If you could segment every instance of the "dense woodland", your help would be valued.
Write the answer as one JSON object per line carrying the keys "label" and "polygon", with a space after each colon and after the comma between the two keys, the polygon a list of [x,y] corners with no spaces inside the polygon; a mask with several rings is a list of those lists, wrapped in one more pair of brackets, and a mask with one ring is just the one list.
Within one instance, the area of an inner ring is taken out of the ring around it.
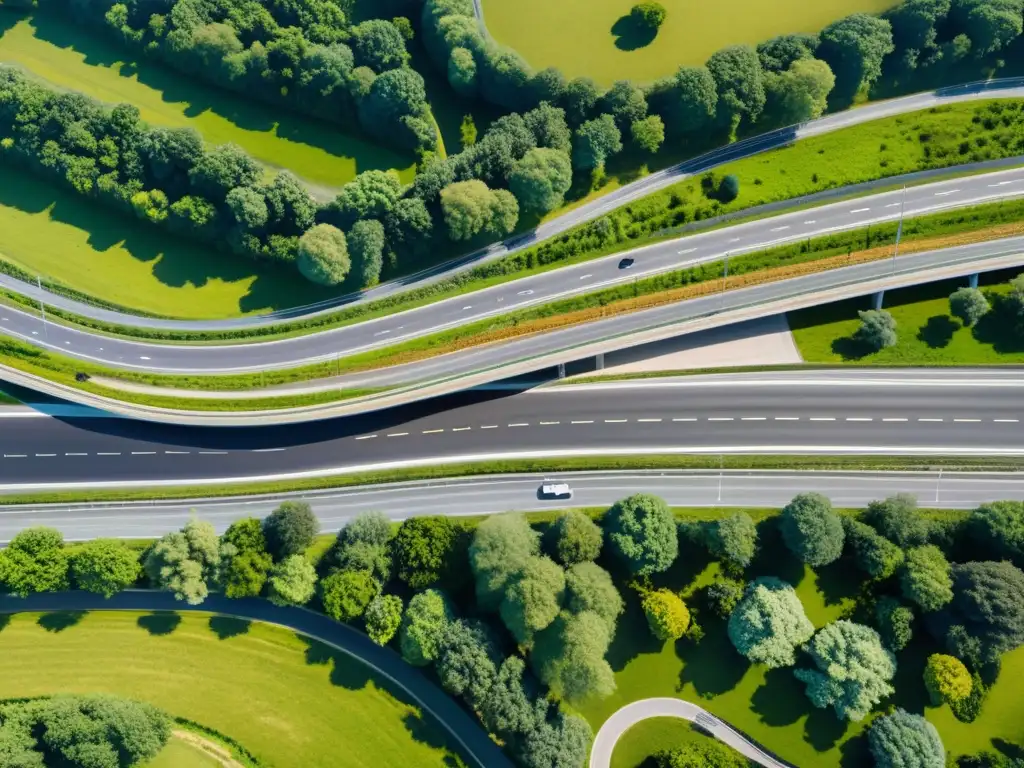
{"label": "dense woodland", "polygon": [[[263,596],[280,605],[307,605],[364,630],[375,643],[392,646],[409,664],[427,669],[451,695],[461,698],[523,768],[581,768],[592,738],[588,722],[563,710],[559,703],[581,704],[611,695],[617,683],[606,656],[618,628],[634,637],[641,629],[617,626],[627,601],[637,601],[655,641],[700,645],[709,622],[724,622],[735,653],[771,669],[791,668],[813,707],[830,710],[839,720],[861,721],[881,711],[870,727],[867,745],[878,766],[945,767],[945,753],[939,734],[923,717],[887,707],[906,648],[927,656],[922,677],[899,685],[920,685],[936,707],[947,703],[957,718],[971,723],[985,707],[986,692],[1000,677],[1001,657],[1024,643],[1024,503],[987,503],[968,514],[937,517],[918,512],[913,497],[899,496],[873,503],[856,515],[839,515],[823,495],[799,494],[780,513],[757,524],[743,511],[709,522],[678,521],[662,499],[642,494],[623,499],[597,518],[572,510],[538,525],[519,514],[495,515],[470,525],[444,517],[413,517],[395,527],[383,514],[365,513],[348,522],[316,564],[306,554],[320,528],[308,504],[288,501],[266,519],[239,519],[219,537],[211,524],[196,519],[139,552],[123,541],[101,540],[66,546],[57,530],[33,527],[18,534],[0,555],[0,586],[16,596],[76,587],[108,596],[137,584],[170,591],[180,600],[199,605],[213,589],[233,598]],[[838,568],[855,600],[841,618],[815,630],[792,584],[781,578],[750,573],[761,549],[815,570]],[[721,563],[713,582],[684,596],[668,577],[679,562],[710,558]],[[691,765],[696,745],[662,759],[667,768]],[[976,758],[962,760],[960,766],[1012,765]]]}
{"label": "dense woodland", "polygon": [[[425,0],[384,4],[407,15],[352,23],[351,4],[324,0],[135,0],[131,2],[40,0],[47,12],[70,14],[185,73],[271,103],[363,130],[379,140],[420,151],[420,169],[414,182],[404,188],[392,173],[368,170],[346,185],[334,201],[321,206],[286,172],[268,182],[263,168],[235,147],[205,147],[194,131],[146,127],[129,104],[110,109],[80,95],[54,91],[12,70],[0,70],[0,160],[14,161],[141,218],[241,256],[294,265],[311,281],[355,290],[421,268],[458,244],[498,239],[514,230],[522,214],[541,215],[559,207],[575,180],[601,185],[606,162],[626,148],[638,156],[656,151],[665,143],[702,148],[821,115],[827,107],[843,108],[882,76],[914,78],[924,71],[957,77],[959,64],[976,60],[978,69],[999,67],[998,56],[1021,35],[1024,0],[909,0],[880,18],[858,13],[829,25],[820,35],[784,35],[757,46],[733,46],[716,52],[703,67],[683,67],[674,75],[644,86],[622,80],[603,92],[585,77],[568,82],[554,69],[535,72],[512,51],[500,49],[478,29],[470,0]],[[410,67],[406,42],[418,35],[454,91],[509,111],[477,138],[468,130],[464,151],[441,158],[422,77]]]}

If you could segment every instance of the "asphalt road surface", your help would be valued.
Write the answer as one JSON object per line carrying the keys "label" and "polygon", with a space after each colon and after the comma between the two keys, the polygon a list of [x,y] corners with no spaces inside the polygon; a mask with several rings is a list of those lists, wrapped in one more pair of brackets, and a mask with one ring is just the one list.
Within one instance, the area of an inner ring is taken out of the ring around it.
{"label": "asphalt road surface", "polygon": [[[869,221],[898,219],[904,193],[897,191],[703,233],[633,252],[636,266],[625,271],[618,267],[622,254],[538,275],[389,316],[328,331],[275,341],[232,345],[166,345],[94,335],[85,330],[45,322],[38,313],[11,307],[0,307],[0,332],[71,356],[119,368],[164,373],[224,373],[284,368],[355,354],[580,292],[596,290],[622,280],[625,272],[630,280],[668,269],[762,249],[774,243],[862,225]],[[530,341],[530,355],[609,335],[609,322],[619,332],[657,324],[660,315],[675,319],[751,304],[786,291],[804,292],[894,270],[903,272],[1015,251],[1024,245],[1024,237],[898,257],[896,266],[878,262],[728,293],[726,299],[706,298],[673,305],[544,335]],[[993,195],[1024,195],[1024,168],[989,175],[959,179],[907,190],[905,208],[907,214],[970,200],[975,202]],[[478,360],[478,349],[466,352],[464,370],[475,370],[507,360],[509,351],[516,350],[514,360],[527,356],[520,352],[522,342],[501,346],[498,357]],[[426,379],[423,364],[417,364],[417,376],[404,375],[403,381]],[[373,375],[375,385],[397,383],[393,375],[389,380]],[[447,358],[442,364],[447,374],[456,373]]]}
{"label": "asphalt road surface", "polygon": [[445,462],[450,463],[497,458],[676,453],[888,453],[966,455],[1024,455],[1024,422],[1020,421],[1024,375],[1017,371],[872,371],[860,370],[687,377],[672,381],[650,380],[542,388],[523,392],[475,391],[370,415],[291,426],[251,428],[200,428],[103,418],[25,417],[20,410],[0,416],[0,491],[67,487],[71,489],[283,479]]}

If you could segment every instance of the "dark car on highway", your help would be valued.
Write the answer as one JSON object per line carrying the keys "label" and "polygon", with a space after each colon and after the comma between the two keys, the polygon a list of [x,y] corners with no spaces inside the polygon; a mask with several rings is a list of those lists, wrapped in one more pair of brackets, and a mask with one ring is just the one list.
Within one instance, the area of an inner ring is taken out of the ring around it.
{"label": "dark car on highway", "polygon": [[634,258],[624,258],[620,260],[618,265],[619,269],[627,269],[631,268],[634,264]]}

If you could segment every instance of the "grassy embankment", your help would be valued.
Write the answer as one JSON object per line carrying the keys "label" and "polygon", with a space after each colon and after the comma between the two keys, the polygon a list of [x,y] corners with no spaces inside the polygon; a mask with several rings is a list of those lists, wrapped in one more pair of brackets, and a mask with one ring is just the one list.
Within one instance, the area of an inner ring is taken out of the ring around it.
{"label": "grassy embankment", "polygon": [[539,70],[551,66],[557,67],[569,78],[586,75],[607,86],[615,80],[629,78],[645,83],[673,73],[681,65],[701,65],[714,52],[729,45],[744,43],[754,45],[777,35],[802,32],[815,33],[833,21],[854,12],[879,12],[895,5],[897,0],[825,0],[809,5],[799,0],[775,0],[769,14],[757,0],[732,0],[726,12],[715,4],[685,2],[681,0],[662,0],[668,16],[653,40],[632,30],[624,20],[631,4],[609,0],[564,0],[555,4],[546,0],[484,0],[483,7],[488,31],[500,43],[514,49]]}
{"label": "grassy embankment", "polygon": [[6,698],[68,692],[108,692],[148,701],[175,716],[185,718],[233,737],[267,766],[339,766],[374,768],[381,766],[450,766],[455,754],[447,748],[439,728],[361,665],[347,656],[284,629],[217,616],[99,612],[83,614],[18,614],[0,619],[0,697]]}
{"label": "grassy embankment", "polygon": [[[650,636],[635,594],[624,588],[627,605],[608,656],[619,688],[611,697],[580,709],[595,730],[617,709],[632,701],[655,696],[681,697],[694,702],[737,727],[785,759],[800,766],[856,766],[870,764],[864,734],[871,720],[851,724],[837,719],[832,711],[813,708],[791,669],[770,670],[748,663],[734,651],[725,633],[725,623],[706,610],[698,617],[706,635],[696,647],[685,640],[662,645]],[[937,726],[947,750],[955,756],[992,748],[993,741],[1002,740],[1016,745],[1024,741],[1024,699],[1018,695],[1017,681],[1024,672],[1024,648],[1005,654],[999,679],[992,688],[977,721],[969,725],[956,720],[947,707],[930,707],[921,676],[926,655],[936,650],[923,631],[915,628],[915,641],[897,656],[896,694],[885,701],[924,715]],[[863,581],[844,560],[813,572],[790,556],[770,524],[761,526],[760,556],[746,572],[746,576],[775,575],[793,583],[811,621],[817,627],[847,615],[864,622],[858,600]],[[695,548],[681,556],[671,570],[655,579],[658,584],[691,594],[714,579],[719,566]]]}
{"label": "grassy embankment", "polygon": [[966,284],[966,280],[946,281],[886,293],[883,307],[896,319],[898,340],[895,346],[874,353],[863,349],[852,338],[859,325],[858,310],[872,308],[868,299],[851,300],[791,313],[789,319],[794,338],[805,361],[814,363],[872,365],[900,365],[907,366],[1024,364],[1024,341],[1015,334],[1013,318],[1000,311],[1000,299],[1010,291],[1005,281],[1017,271],[981,275],[981,288],[994,308],[973,327],[965,327],[961,321],[950,314],[948,296],[956,289]]}

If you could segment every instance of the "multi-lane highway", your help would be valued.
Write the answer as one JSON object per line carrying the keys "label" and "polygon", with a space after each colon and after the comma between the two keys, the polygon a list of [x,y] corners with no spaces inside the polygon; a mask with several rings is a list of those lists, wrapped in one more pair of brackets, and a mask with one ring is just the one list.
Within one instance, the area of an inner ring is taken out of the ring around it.
{"label": "multi-lane highway", "polygon": [[[314,361],[329,360],[380,347],[560,298],[675,268],[763,249],[775,244],[897,219],[902,208],[908,216],[990,200],[1024,195],[1024,168],[952,180],[907,189],[905,197],[899,190],[795,212],[694,235],[634,251],[635,266],[629,270],[618,269],[621,254],[547,272],[400,313],[323,332],[275,341],[228,345],[169,345],[95,335],[86,330],[47,323],[38,313],[12,307],[0,307],[0,332],[74,357],[126,369],[164,373],[226,373],[291,367]],[[961,249],[901,257],[899,269],[904,271],[997,253],[1021,248],[1017,238]],[[592,322],[571,332],[544,335],[549,350],[608,335],[607,328]],[[463,369],[453,369],[449,358],[443,364],[446,375],[506,362],[515,345],[504,345],[501,359],[479,361],[475,354],[465,354]],[[881,274],[891,269],[878,263],[857,268],[858,272],[812,276],[807,285],[823,285],[875,271]],[[661,321],[644,312],[612,321],[617,334],[639,323],[642,328]],[[700,300],[658,310],[674,318],[686,318],[681,312],[706,312]],[[734,290],[728,301],[745,305],[759,298]],[[414,378],[405,375],[403,381],[431,378],[419,364]],[[375,385],[400,383],[394,374],[387,380],[374,376]],[[780,291],[776,284],[749,291]],[[532,347],[528,355],[547,350]],[[726,308],[716,299],[715,310]]]}
{"label": "multi-lane highway", "polygon": [[121,419],[26,417],[17,412],[0,417],[0,486],[1,490],[117,488],[163,484],[222,484],[247,480],[285,479],[385,468],[503,458],[674,453],[892,453],[962,455],[1024,455],[1024,426],[1020,406],[1024,390],[1024,375],[1017,371],[866,371],[862,370],[729,375],[553,387],[521,392],[471,392],[366,416],[294,426],[226,429],[170,426]]}

